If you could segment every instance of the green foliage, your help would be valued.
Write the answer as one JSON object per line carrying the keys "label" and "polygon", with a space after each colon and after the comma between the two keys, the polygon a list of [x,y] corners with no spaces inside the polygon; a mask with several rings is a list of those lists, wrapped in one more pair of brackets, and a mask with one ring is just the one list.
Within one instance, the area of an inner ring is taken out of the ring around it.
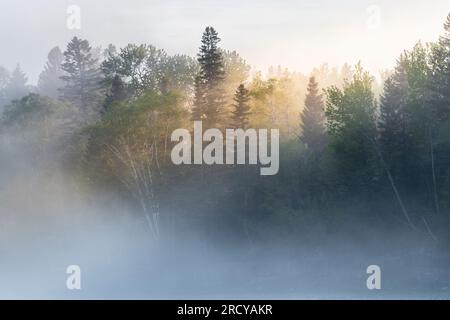
{"label": "green foliage", "polygon": [[63,107],[61,103],[55,101],[48,97],[44,97],[37,94],[30,94],[20,99],[12,101],[10,105],[6,106],[2,119],[2,124],[6,127],[10,128],[14,127],[20,130],[28,128],[32,126],[37,125],[41,122],[46,121],[58,112],[62,111]]}
{"label": "green foliage", "polygon": [[247,63],[236,51],[231,51],[221,50],[223,58],[225,77],[223,85],[224,86],[225,94],[230,100],[230,104],[232,104],[234,99],[234,95],[237,87],[241,84],[245,83],[249,77],[251,67]]}
{"label": "green foliage", "polygon": [[182,55],[169,56],[164,50],[158,49],[151,45],[140,44],[142,45],[129,44],[118,52],[109,52],[107,58],[102,64],[102,70],[105,75],[107,82],[112,80],[118,76],[127,86],[132,95],[137,96],[149,90],[161,93],[167,93],[170,91],[175,91],[182,95],[188,96],[192,91],[194,77],[198,68],[196,61],[188,56]]}
{"label": "green foliage", "polygon": [[[59,159],[64,150],[63,144],[64,142],[63,136],[65,132],[64,116],[68,106],[45,96],[41,96],[37,94],[30,94],[20,99],[15,100],[6,106],[1,121],[1,134],[11,140],[16,148],[23,148],[28,154],[30,162],[30,166],[38,165],[42,167],[49,167],[53,165],[55,159]],[[49,156],[50,152],[54,155],[54,159],[50,159]]]}
{"label": "green foliage", "polygon": [[421,44],[417,44],[412,51],[406,51],[400,56],[394,73],[387,79],[380,105],[379,130],[381,150],[386,163],[397,182],[404,186],[418,186],[423,182],[417,174],[424,163],[423,159],[424,155],[428,154],[430,125],[433,121],[431,109],[426,101],[428,94],[427,87],[429,70],[428,65],[428,57],[426,49]]}
{"label": "green foliage", "polygon": [[282,138],[287,140],[293,137],[297,137],[299,126],[299,105],[298,101],[302,98],[296,82],[290,75],[285,75],[281,78],[272,78],[265,80],[258,74],[249,85],[248,88],[250,92],[251,101],[250,103],[251,107],[250,126],[256,128],[275,128],[280,130],[280,134]]}
{"label": "green foliage", "polygon": [[103,104],[103,108],[101,110],[102,115],[104,115],[111,107],[114,103],[119,102],[125,101],[129,96],[130,94],[120,76],[116,75],[115,75],[111,82],[111,85],[109,91],[106,95],[105,100]]}
{"label": "green foliage", "polygon": [[356,189],[362,191],[368,191],[377,177],[377,163],[378,161],[374,145],[376,137],[376,103],[372,89],[372,79],[368,73],[362,69],[361,65],[357,65],[352,81],[345,84],[342,90],[336,87],[332,87],[326,90],[327,96],[326,110],[327,124],[327,129],[330,136],[330,147],[335,157],[335,162],[339,169],[342,184],[352,191]]}
{"label": "green foliage", "polygon": [[159,95],[149,91],[134,101],[115,102],[103,116],[102,121],[88,129],[90,137],[86,160],[88,170],[95,176],[102,175],[109,179],[116,179],[120,182],[124,179],[128,179],[128,169],[132,162],[137,166],[143,165],[150,161],[150,165],[156,167],[158,172],[165,166],[170,164],[170,135],[173,130],[185,126],[186,110],[180,106],[181,102],[180,97],[173,94]]}

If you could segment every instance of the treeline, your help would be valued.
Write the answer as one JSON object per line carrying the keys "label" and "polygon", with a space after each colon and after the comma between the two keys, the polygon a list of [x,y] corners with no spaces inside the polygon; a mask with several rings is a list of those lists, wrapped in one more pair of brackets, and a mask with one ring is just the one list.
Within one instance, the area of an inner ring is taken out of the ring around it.
{"label": "treeline", "polygon": [[[404,228],[433,239],[445,240],[449,236],[450,156],[450,14],[443,35],[437,43],[419,44],[400,55],[395,69],[387,75],[382,89],[360,64],[330,70],[326,64],[313,71],[310,77],[278,68],[271,68],[266,76],[254,71],[238,53],[221,49],[218,32],[212,27],[205,28],[197,58],[181,55],[171,55],[150,45],[131,44],[119,49],[110,44],[107,49],[92,48],[87,40],[73,38],[63,53],[58,47],[50,51],[45,69],[40,75],[37,88],[30,88],[19,66],[10,76],[6,70],[0,70],[3,111],[2,134],[5,140],[33,151],[28,163],[47,172],[57,167],[72,173],[84,187],[107,189],[125,198],[136,211],[142,213],[154,238],[164,237],[168,230],[181,230],[184,222],[205,224],[205,232],[229,231],[253,241],[277,230],[283,234],[294,235],[307,228],[314,230],[342,230],[351,225],[375,225],[385,228]],[[253,166],[175,166],[170,162],[171,132],[178,128],[190,128],[194,120],[202,120],[204,128],[278,128],[281,134],[280,173],[273,177],[260,177]]]}
{"label": "treeline", "polygon": [[311,79],[305,108],[302,115],[303,125],[302,141],[309,147],[305,154],[304,171],[300,176],[307,180],[301,185],[302,192],[311,195],[303,199],[317,199],[317,195],[323,194],[322,204],[351,202],[363,204],[362,211],[373,212],[370,207],[364,210],[364,206],[370,206],[379,211],[376,215],[382,220],[396,220],[411,230],[424,233],[433,239],[449,237],[447,232],[449,207],[450,149],[450,85],[450,14],[444,26],[445,32],[438,42],[424,45],[419,43],[412,49],[401,54],[391,75],[387,77],[379,103],[375,96],[371,76],[357,64],[352,80],[347,82],[342,88],[328,87],[323,98],[318,92],[316,83]]}

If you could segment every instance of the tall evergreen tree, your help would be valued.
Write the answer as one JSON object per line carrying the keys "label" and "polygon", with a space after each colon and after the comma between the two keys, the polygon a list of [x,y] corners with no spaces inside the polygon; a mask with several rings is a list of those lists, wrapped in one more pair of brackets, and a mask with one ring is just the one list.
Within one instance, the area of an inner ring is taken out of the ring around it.
{"label": "tall evergreen tree", "polygon": [[65,75],[60,78],[66,83],[62,91],[62,98],[79,108],[85,117],[95,108],[99,101],[101,84],[101,76],[99,71],[97,59],[93,58],[91,51],[91,47],[88,41],[74,37],[69,43],[67,49],[64,53],[65,60],[62,65]]}
{"label": "tall evergreen tree", "polygon": [[309,80],[305,102],[305,106],[301,114],[301,122],[302,132],[301,141],[308,146],[308,148],[314,151],[319,151],[323,149],[326,143],[325,121],[324,106],[322,96],[319,92],[319,86],[313,75]]}
{"label": "tall evergreen tree", "polygon": [[[193,120],[200,120],[197,115],[202,114],[205,127],[217,127],[223,119],[223,115],[226,103],[225,92],[223,86],[223,81],[225,76],[224,69],[224,65],[222,53],[218,46],[220,39],[215,29],[211,27],[207,27],[204,32],[202,38],[202,43],[198,57],[198,61],[200,65],[199,81],[197,81],[197,86],[203,86],[203,88],[197,88],[196,91],[204,93],[200,105],[195,104],[193,108]],[[198,112],[197,108],[204,109],[204,112]]]}
{"label": "tall evergreen tree", "polygon": [[200,73],[205,81],[212,85],[216,84],[222,80],[225,76],[224,71],[224,65],[223,56],[217,44],[222,40],[218,36],[217,31],[212,27],[207,27],[204,32],[201,40],[202,44],[198,56],[198,61],[201,67]]}
{"label": "tall evergreen tree", "polygon": [[234,128],[239,128],[246,129],[248,128],[250,111],[249,101],[250,101],[249,91],[245,88],[244,84],[240,84],[235,94],[234,101],[233,109],[232,111],[231,122]]}
{"label": "tall evergreen tree", "polygon": [[19,64],[17,64],[15,69],[11,74],[8,82],[4,89],[4,94],[5,102],[8,103],[13,100],[21,98],[29,93],[29,88],[27,85],[28,80],[25,74],[22,70]]}
{"label": "tall evergreen tree", "polygon": [[48,53],[48,60],[44,68],[39,77],[38,84],[38,89],[40,94],[56,99],[60,96],[59,89],[63,87],[64,83],[61,78],[64,74],[62,67],[64,56],[59,47],[55,47]]}

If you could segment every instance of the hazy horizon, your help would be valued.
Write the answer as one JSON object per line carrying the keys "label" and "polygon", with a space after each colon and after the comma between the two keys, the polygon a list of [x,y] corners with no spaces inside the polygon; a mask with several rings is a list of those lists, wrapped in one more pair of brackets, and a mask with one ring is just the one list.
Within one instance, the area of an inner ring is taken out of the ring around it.
{"label": "hazy horizon", "polygon": [[[291,70],[308,74],[313,68],[327,62],[330,66],[339,66],[345,63],[356,64],[359,60],[376,77],[381,70],[392,68],[396,59],[403,50],[411,48],[417,41],[428,42],[436,40],[443,30],[442,25],[448,10],[448,1],[434,0],[430,2],[382,1],[361,1],[347,0],[338,4],[330,0],[312,1],[273,1],[269,0],[241,2],[234,1],[210,1],[198,0],[186,2],[180,1],[133,1],[133,6],[126,5],[119,1],[55,1],[45,0],[33,3],[18,0],[14,3],[3,2],[0,6],[4,16],[0,23],[1,29],[10,31],[0,33],[0,40],[8,45],[0,54],[0,64],[11,71],[18,62],[28,76],[30,85],[35,83],[44,66],[49,50],[56,45],[63,49],[74,35],[88,39],[92,46],[107,46],[110,42],[121,48],[129,43],[149,43],[172,54],[179,53],[195,56],[198,50],[201,35],[205,26],[212,25],[217,29],[222,40],[221,45],[224,49],[237,51],[255,69],[265,71],[271,66],[281,65]],[[81,30],[70,30],[66,27],[67,9],[72,4],[81,8]],[[379,11],[379,20],[371,7]]]}

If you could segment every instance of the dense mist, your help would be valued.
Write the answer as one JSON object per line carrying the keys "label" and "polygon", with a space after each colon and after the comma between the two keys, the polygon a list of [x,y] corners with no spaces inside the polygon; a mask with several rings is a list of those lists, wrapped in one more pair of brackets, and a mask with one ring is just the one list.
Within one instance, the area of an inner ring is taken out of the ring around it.
{"label": "dense mist", "polygon": [[[143,216],[115,195],[96,191],[85,192],[77,187],[71,176],[57,170],[41,175],[17,160],[32,157],[29,152],[6,147],[4,140],[2,145],[1,234],[1,298],[56,299],[327,299],[437,299],[448,298],[450,293],[448,266],[450,262],[447,251],[427,235],[411,232],[405,228],[397,228],[395,232],[351,221],[343,221],[343,230],[330,230],[321,223],[312,224],[305,219],[306,226],[281,231],[279,223],[274,223],[275,230],[256,236],[241,231],[240,221],[236,217],[222,218],[220,224],[210,220],[218,215],[213,211],[197,212],[188,218],[182,215],[182,208],[175,213],[162,212],[171,219],[178,219],[175,227],[166,221],[162,237],[158,242],[154,240]],[[374,263],[382,268],[382,291],[369,291],[366,287],[366,267]],[[81,290],[69,291],[66,287],[66,268],[70,265],[80,265],[82,272]],[[370,207],[357,214],[374,214]]]}

